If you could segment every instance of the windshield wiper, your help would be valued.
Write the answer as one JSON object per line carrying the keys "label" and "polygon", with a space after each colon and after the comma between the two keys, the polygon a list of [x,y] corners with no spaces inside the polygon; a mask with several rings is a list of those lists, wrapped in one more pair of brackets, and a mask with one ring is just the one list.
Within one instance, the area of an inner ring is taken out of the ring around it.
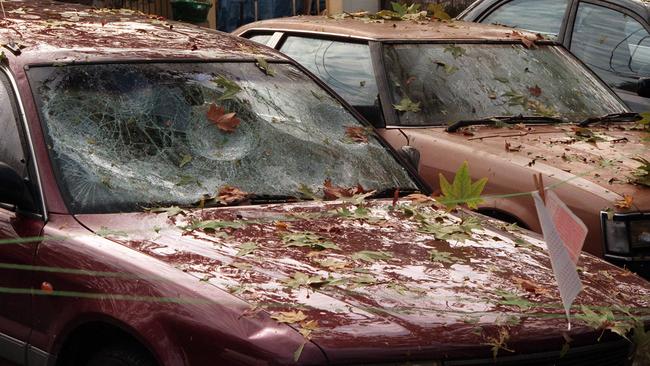
{"label": "windshield wiper", "polygon": [[586,119],[577,124],[581,127],[586,127],[594,123],[599,123],[622,122],[635,122],[639,121],[644,118],[640,114],[632,112],[628,112],[624,113],[615,113],[597,117],[591,117]]}
{"label": "windshield wiper", "polygon": [[412,194],[420,192],[420,190],[412,188],[396,187],[384,189],[376,192],[370,198],[393,198],[396,190],[399,190],[399,196],[401,197]]}
{"label": "windshield wiper", "polygon": [[299,198],[295,196],[287,195],[282,195],[260,194],[252,194],[249,198],[248,202],[252,204],[256,204],[279,203],[286,203],[304,201],[304,199]]}
{"label": "windshield wiper", "polygon": [[445,129],[448,132],[455,132],[461,128],[476,125],[496,125],[500,123],[511,124],[516,124],[520,123],[529,124],[550,124],[565,123],[566,121],[560,118],[539,116],[498,116],[472,120],[462,120],[454,123]]}

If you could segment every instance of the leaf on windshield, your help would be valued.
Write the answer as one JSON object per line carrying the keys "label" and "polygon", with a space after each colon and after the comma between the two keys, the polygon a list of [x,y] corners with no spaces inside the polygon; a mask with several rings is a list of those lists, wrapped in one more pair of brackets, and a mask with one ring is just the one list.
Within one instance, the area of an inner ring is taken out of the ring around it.
{"label": "leaf on windshield", "polygon": [[526,48],[537,48],[536,41],[544,39],[541,35],[537,34],[537,35],[524,34],[518,31],[514,30],[509,34],[508,33],[508,37],[521,41]]}
{"label": "leaf on windshield", "polygon": [[449,65],[441,61],[434,61],[434,63],[438,66],[436,67],[441,67],[444,69],[445,73],[449,75],[453,74],[459,70],[459,68],[455,66],[451,65]]}
{"label": "leaf on windshield", "polygon": [[420,112],[420,102],[414,102],[408,97],[403,97],[399,104],[394,104],[393,106],[397,111],[404,112],[410,112],[415,113]]}
{"label": "leaf on windshield", "polygon": [[382,251],[371,251],[366,250],[362,251],[356,252],[350,257],[354,260],[359,260],[367,262],[386,261],[392,259],[393,257],[391,253]]}
{"label": "leaf on windshield", "polygon": [[330,249],[335,250],[339,250],[341,248],[331,241],[316,234],[309,232],[300,232],[294,233],[286,234],[282,236],[282,240],[285,244],[285,247],[308,247],[312,249],[320,251]]}
{"label": "leaf on windshield", "polygon": [[537,97],[541,96],[542,92],[542,89],[537,85],[527,88],[532,96]]}
{"label": "leaf on windshield", "polygon": [[275,76],[275,73],[271,68],[268,62],[263,57],[260,57],[256,58],[256,65],[260,70],[264,71],[266,75],[271,76]]}
{"label": "leaf on windshield", "polygon": [[632,172],[631,181],[634,183],[648,187],[650,187],[650,161],[644,158],[640,157],[632,158],[632,159],[640,163],[642,165]]}
{"label": "leaf on windshield", "polygon": [[220,130],[227,133],[231,133],[235,132],[241,121],[236,117],[236,113],[225,113],[225,109],[216,105],[213,103],[211,103],[208,110],[207,115],[208,120],[215,124]]}
{"label": "leaf on windshield", "polygon": [[443,195],[436,200],[445,205],[448,209],[452,209],[461,204],[465,204],[472,209],[476,209],[483,200],[480,196],[487,182],[487,178],[483,178],[475,182],[472,182],[467,161],[465,161],[456,173],[452,184],[451,185],[442,174],[439,174],[440,184]]}
{"label": "leaf on windshield", "polygon": [[238,84],[232,81],[221,75],[218,76],[218,77],[212,80],[215,83],[220,87],[225,89],[222,95],[217,99],[221,101],[232,99],[239,93],[242,89]]}
{"label": "leaf on windshield", "polygon": [[451,54],[454,59],[458,59],[458,58],[463,56],[466,54],[466,50],[456,45],[448,45],[448,46],[444,48],[444,52],[449,53]]}
{"label": "leaf on windshield", "polygon": [[359,143],[367,143],[368,141],[368,137],[370,132],[368,128],[362,127],[346,127],[346,136],[353,141]]}
{"label": "leaf on windshield", "polygon": [[632,206],[634,201],[633,197],[627,194],[624,194],[623,199],[615,202],[615,207],[621,209],[630,209]]}
{"label": "leaf on windshield", "polygon": [[342,198],[349,198],[366,193],[365,189],[359,184],[357,187],[349,188],[342,187],[333,185],[330,178],[325,180],[323,187],[324,199],[329,200],[334,200]]}
{"label": "leaf on windshield", "polygon": [[227,185],[219,189],[218,195],[218,199],[222,204],[229,205],[247,200],[250,196],[250,194],[239,189],[238,188]]}
{"label": "leaf on windshield", "polygon": [[192,156],[188,154],[186,154],[181,157],[181,160],[179,164],[179,167],[182,168],[186,165],[190,163],[192,159]]}

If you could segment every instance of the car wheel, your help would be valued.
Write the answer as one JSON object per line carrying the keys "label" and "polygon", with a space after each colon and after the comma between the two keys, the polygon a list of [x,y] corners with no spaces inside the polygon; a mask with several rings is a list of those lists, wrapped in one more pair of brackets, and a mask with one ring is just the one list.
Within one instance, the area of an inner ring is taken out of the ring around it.
{"label": "car wheel", "polygon": [[99,351],[92,356],[86,366],[156,366],[156,364],[148,354],[137,348],[125,345],[117,345],[104,348]]}

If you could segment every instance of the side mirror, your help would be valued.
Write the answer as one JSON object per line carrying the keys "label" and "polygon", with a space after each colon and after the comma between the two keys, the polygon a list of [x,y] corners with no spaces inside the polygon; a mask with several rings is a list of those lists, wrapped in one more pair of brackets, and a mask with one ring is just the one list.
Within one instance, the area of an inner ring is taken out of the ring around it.
{"label": "side mirror", "polygon": [[30,208],[34,205],[29,191],[25,183],[19,174],[11,167],[4,163],[0,162],[0,203],[10,204],[19,207]]}
{"label": "side mirror", "polygon": [[399,149],[399,154],[414,167],[417,171],[419,166],[420,158],[420,153],[418,149],[414,147],[410,146],[402,146],[400,150]]}
{"label": "side mirror", "polygon": [[639,96],[647,98],[650,98],[650,78],[640,78],[638,84],[638,89],[637,91]]}

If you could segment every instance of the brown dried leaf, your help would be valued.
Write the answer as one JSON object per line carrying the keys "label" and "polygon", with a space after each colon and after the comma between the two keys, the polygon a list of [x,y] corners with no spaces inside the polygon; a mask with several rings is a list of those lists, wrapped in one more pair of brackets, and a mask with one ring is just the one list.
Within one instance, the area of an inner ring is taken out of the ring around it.
{"label": "brown dried leaf", "polygon": [[535,43],[540,37],[539,35],[535,36],[525,35],[519,31],[513,30],[509,35],[510,38],[513,38],[521,41],[526,48],[533,48],[533,49],[537,47]]}
{"label": "brown dried leaf", "polygon": [[549,290],[545,289],[546,288],[541,287],[529,280],[517,277],[514,277],[513,280],[516,283],[524,290],[533,294],[540,295],[549,294]]}
{"label": "brown dried leaf", "polygon": [[220,202],[227,205],[239,202],[245,201],[249,196],[249,194],[235,187],[229,186],[225,186],[220,189],[218,194],[218,198]]}
{"label": "brown dried leaf", "polygon": [[329,178],[325,180],[323,187],[324,195],[324,199],[334,200],[345,197],[352,197],[356,195],[366,193],[364,189],[361,185],[357,185],[357,187],[349,188],[334,186]]}
{"label": "brown dried leaf", "polygon": [[366,128],[362,127],[346,127],[346,133],[347,137],[351,139],[353,141],[359,143],[367,143],[368,141],[368,131]]}
{"label": "brown dried leaf", "polygon": [[537,97],[541,96],[542,92],[542,89],[537,85],[536,85],[533,87],[528,88],[529,91],[532,96]]}
{"label": "brown dried leaf", "polygon": [[522,147],[522,145],[513,146],[510,142],[506,141],[505,144],[505,148],[507,152],[517,152],[521,151]]}
{"label": "brown dried leaf", "polygon": [[629,209],[632,207],[634,199],[633,197],[627,194],[624,194],[624,196],[622,200],[616,201],[615,206],[616,208],[623,209]]}
{"label": "brown dried leaf", "polygon": [[218,106],[211,102],[207,115],[208,120],[215,124],[220,130],[227,133],[231,133],[235,132],[241,121],[236,117],[236,113],[225,113],[224,108]]}

